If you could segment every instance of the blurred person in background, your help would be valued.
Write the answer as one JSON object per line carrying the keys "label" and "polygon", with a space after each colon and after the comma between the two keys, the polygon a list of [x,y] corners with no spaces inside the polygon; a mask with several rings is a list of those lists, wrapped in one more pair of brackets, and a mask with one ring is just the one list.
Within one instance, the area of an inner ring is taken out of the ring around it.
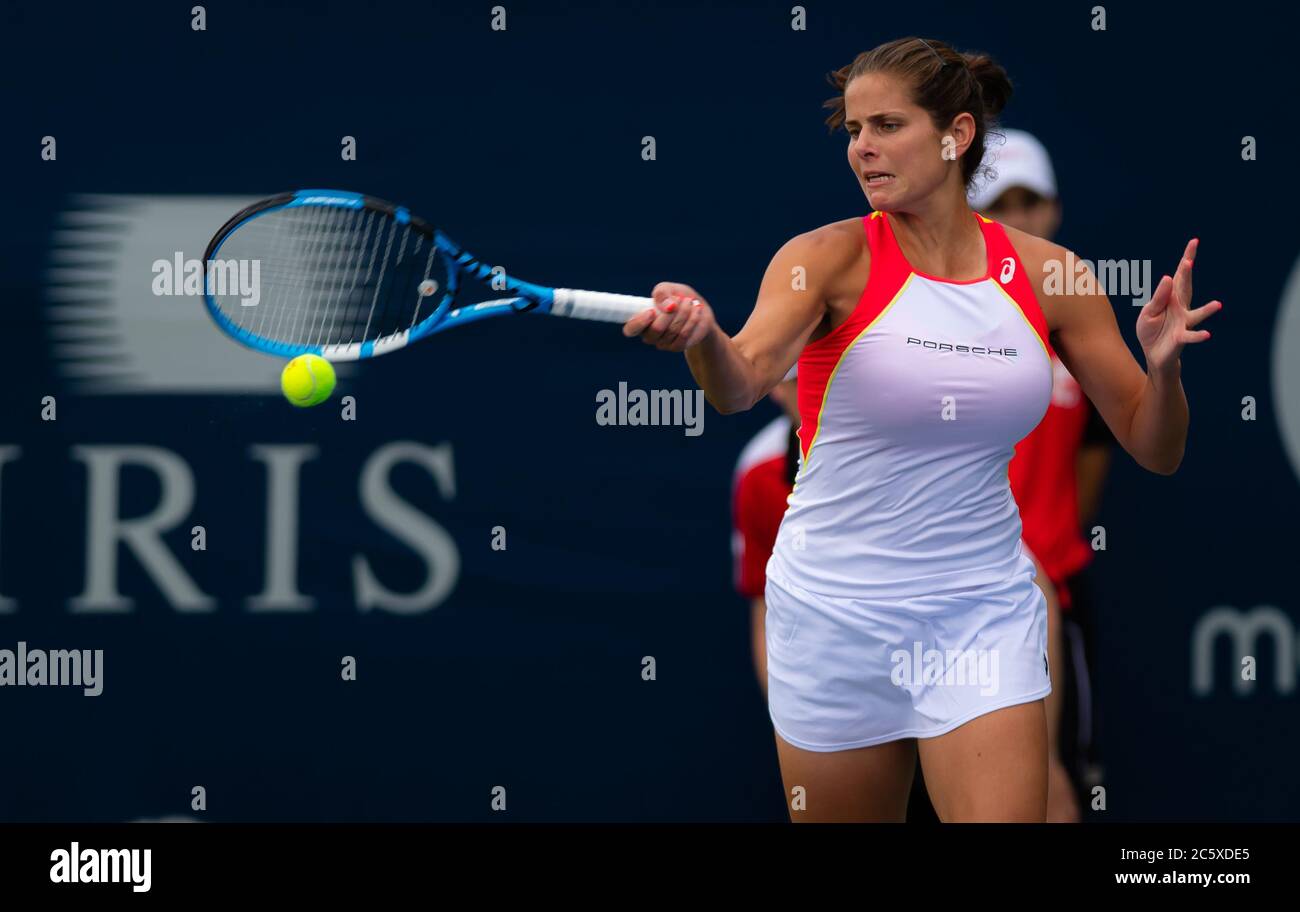
{"label": "blurred person in background", "polygon": [[[1080,820],[1080,808],[1088,806],[1088,790],[1101,779],[1094,735],[1091,669],[1094,665],[1093,607],[1090,582],[1085,573],[1094,553],[1081,532],[1096,514],[1108,470],[1114,437],[1060,359],[1053,356],[1053,388],[1050,406],[1035,430],[1018,443],[1009,470],[1011,489],[1021,511],[1023,540],[1040,568],[1036,581],[1047,596],[1049,615],[1049,647],[1054,691],[1045,699],[1050,731],[1048,822],[1074,822]],[[1005,143],[992,142],[985,161],[993,173],[975,187],[970,206],[986,217],[1051,241],[1063,217],[1053,168],[1047,150],[1035,137],[1021,130],[1004,129]]]}
{"label": "blurred person in background", "polygon": [[796,367],[768,395],[782,412],[754,436],[742,451],[733,475],[732,492],[732,550],[734,561],[734,582],[736,590],[750,602],[750,625],[753,660],[760,688],[766,698],[767,683],[765,632],[765,604],[766,568],[798,469],[799,451]]}

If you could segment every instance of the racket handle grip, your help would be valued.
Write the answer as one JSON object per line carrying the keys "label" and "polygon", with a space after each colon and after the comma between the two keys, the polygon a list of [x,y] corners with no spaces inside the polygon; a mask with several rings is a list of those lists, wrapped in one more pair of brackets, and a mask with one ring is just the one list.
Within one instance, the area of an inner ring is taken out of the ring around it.
{"label": "racket handle grip", "polygon": [[551,313],[557,316],[619,323],[623,323],[638,313],[655,306],[652,298],[610,293],[560,288],[555,288]]}

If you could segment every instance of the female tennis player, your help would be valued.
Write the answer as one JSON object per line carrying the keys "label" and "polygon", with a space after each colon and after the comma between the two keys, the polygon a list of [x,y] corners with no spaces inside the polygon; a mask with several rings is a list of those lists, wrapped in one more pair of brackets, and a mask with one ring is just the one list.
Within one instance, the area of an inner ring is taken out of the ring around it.
{"label": "female tennis player", "polygon": [[1046,613],[1006,474],[1015,444],[1037,424],[1049,404],[1053,348],[1127,452],[1148,471],[1172,475],[1182,460],[1189,413],[1179,377],[1181,349],[1211,335],[1195,328],[1223,306],[1216,301],[1191,310],[1195,240],[1189,242],[1172,278],[1166,274],[1136,320],[1146,372],[1127,349],[1106,296],[1083,280],[1049,296],[1044,265],[1067,257],[1063,247],[977,216],[966,194],[984,154],[986,132],[1012,92],[1007,75],[989,56],[961,54],[940,41],[908,38],[878,46],[835,73],[829,125],[848,130],[847,161],[874,212],[823,226],[786,242],[767,268],[752,315],[734,338],[720,329],[706,300],[689,285],[665,282],[653,288],[655,306],[628,320],[623,331],[661,349],[682,352],[708,400],[723,414],[749,409],[797,363],[802,461],[766,575],[769,706],[792,819],[802,821],[902,821],[918,752],[934,807],[943,821],[1044,821],[1047,785]]}

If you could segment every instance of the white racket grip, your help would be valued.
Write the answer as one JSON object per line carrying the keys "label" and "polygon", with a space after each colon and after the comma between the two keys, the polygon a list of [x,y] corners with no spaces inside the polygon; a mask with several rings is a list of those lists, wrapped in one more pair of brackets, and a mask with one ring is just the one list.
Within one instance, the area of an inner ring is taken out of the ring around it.
{"label": "white racket grip", "polygon": [[652,298],[619,294],[560,288],[555,288],[551,314],[558,316],[618,323],[623,323],[636,314],[655,306]]}

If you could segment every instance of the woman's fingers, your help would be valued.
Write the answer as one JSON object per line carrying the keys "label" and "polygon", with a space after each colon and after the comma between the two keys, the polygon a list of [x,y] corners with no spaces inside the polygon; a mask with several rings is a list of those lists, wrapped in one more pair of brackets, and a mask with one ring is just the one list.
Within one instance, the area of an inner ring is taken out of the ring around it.
{"label": "woman's fingers", "polygon": [[624,324],[624,336],[640,336],[642,341],[661,350],[680,352],[701,340],[708,333],[713,317],[708,306],[692,287],[679,283],[663,282],[656,285],[651,293],[656,307],[638,314]]}
{"label": "woman's fingers", "polygon": [[646,329],[654,320],[658,312],[655,308],[648,308],[629,319],[623,326],[623,334],[627,337],[632,337],[643,334]]}
{"label": "woman's fingers", "polygon": [[1185,324],[1189,328],[1195,327],[1206,319],[1219,311],[1223,307],[1222,302],[1216,300],[1208,303],[1198,308],[1189,311]]}
{"label": "woman's fingers", "polygon": [[678,336],[681,351],[695,344],[702,338],[701,328],[705,322],[704,305],[692,303],[687,309],[689,315]]}
{"label": "woman's fingers", "polygon": [[673,351],[684,351],[702,341],[716,326],[711,310],[706,303],[695,299],[690,303],[688,311],[689,315],[669,347]]}
{"label": "woman's fingers", "polygon": [[1195,256],[1198,245],[1197,239],[1192,239],[1187,245],[1176,272],[1174,280],[1177,301],[1185,308],[1189,308],[1192,300],[1192,273]]}
{"label": "woman's fingers", "polygon": [[657,306],[667,303],[668,299],[675,297],[698,297],[697,293],[689,286],[681,283],[667,282],[660,282],[654,288],[651,295]]}
{"label": "woman's fingers", "polygon": [[1161,278],[1154,293],[1144,309],[1148,316],[1155,317],[1163,313],[1169,302],[1169,298],[1173,285],[1170,276],[1166,275]]}
{"label": "woman's fingers", "polygon": [[624,325],[624,335],[629,337],[639,335],[649,344],[656,344],[672,321],[673,313],[664,309],[672,297],[661,290],[671,283],[660,283],[655,289],[653,296],[656,304],[655,308],[649,308],[628,320]]}
{"label": "woman's fingers", "polygon": [[671,350],[672,351],[694,308],[686,298],[680,297],[674,297],[669,299],[664,309],[670,316],[669,322],[662,332],[659,344],[660,349]]}
{"label": "woman's fingers", "polygon": [[1184,346],[1203,342],[1212,337],[1208,331],[1192,329],[1223,308],[1222,302],[1216,300],[1192,310],[1192,273],[1199,242],[1194,237],[1188,244],[1173,276],[1163,276],[1151,298],[1144,307],[1137,322],[1138,339],[1150,362],[1160,367],[1170,357],[1176,357]]}

